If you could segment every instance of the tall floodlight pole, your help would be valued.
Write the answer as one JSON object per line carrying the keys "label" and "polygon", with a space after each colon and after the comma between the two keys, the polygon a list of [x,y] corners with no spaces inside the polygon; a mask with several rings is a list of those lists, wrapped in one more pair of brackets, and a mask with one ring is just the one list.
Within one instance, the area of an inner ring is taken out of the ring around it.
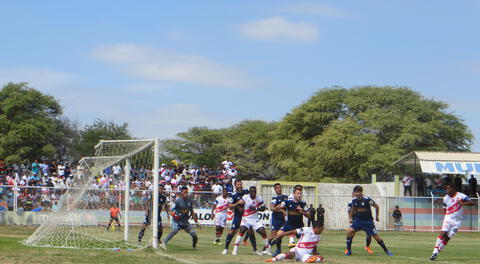
{"label": "tall floodlight pole", "polygon": [[158,216],[159,189],[158,187],[159,185],[159,140],[157,137],[154,141],[153,152],[154,150],[154,156],[153,171],[152,169],[153,175],[153,223],[152,221],[153,229],[153,248],[158,248],[158,220],[159,214]]}
{"label": "tall floodlight pole", "polygon": [[129,213],[130,207],[129,209],[130,199],[130,170],[131,172],[130,166],[131,168],[130,162],[130,158],[125,159],[124,178],[125,185],[124,202],[124,239],[126,243],[128,241],[129,231]]}

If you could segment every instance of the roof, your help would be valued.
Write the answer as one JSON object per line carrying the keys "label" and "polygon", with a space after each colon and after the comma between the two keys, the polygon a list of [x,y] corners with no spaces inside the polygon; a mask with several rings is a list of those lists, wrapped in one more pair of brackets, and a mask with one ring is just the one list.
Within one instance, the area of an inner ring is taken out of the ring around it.
{"label": "roof", "polygon": [[407,165],[419,165],[423,173],[444,174],[448,173],[449,174],[480,174],[480,153],[476,152],[439,152],[419,151],[415,151],[406,155],[394,163],[395,166],[400,164]]}

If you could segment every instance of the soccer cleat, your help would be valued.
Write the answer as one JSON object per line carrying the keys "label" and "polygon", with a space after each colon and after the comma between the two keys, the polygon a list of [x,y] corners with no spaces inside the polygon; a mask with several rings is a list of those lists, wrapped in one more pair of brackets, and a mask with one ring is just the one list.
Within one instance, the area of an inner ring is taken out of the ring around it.
{"label": "soccer cleat", "polygon": [[438,255],[438,253],[433,253],[431,257],[430,258],[431,261],[433,261],[437,259]]}
{"label": "soccer cleat", "polygon": [[387,256],[393,256],[393,253],[389,251],[386,252]]}
{"label": "soccer cleat", "polygon": [[267,255],[272,256],[272,254],[270,250],[271,249],[266,248],[268,249],[266,249],[261,252],[263,255]]}
{"label": "soccer cleat", "polygon": [[369,248],[371,247],[365,246],[365,248],[364,248],[366,252],[370,253],[368,254],[373,254],[373,251]]}
{"label": "soccer cleat", "polygon": [[350,250],[346,249],[345,248],[344,254],[345,256],[349,256],[353,254],[352,253]]}
{"label": "soccer cleat", "polygon": [[313,255],[309,257],[305,262],[306,263],[320,263],[324,262],[324,258],[321,256],[317,255]]}
{"label": "soccer cleat", "polygon": [[166,246],[163,242],[159,244],[159,247],[163,249],[163,250],[167,250]]}
{"label": "soccer cleat", "polygon": [[261,251],[260,253],[257,249],[257,251],[253,251],[253,255],[257,255],[261,256],[264,255]]}
{"label": "soccer cleat", "polygon": [[295,247],[296,245],[296,243],[290,243],[288,247],[290,249]]}
{"label": "soccer cleat", "polygon": [[238,253],[236,248],[234,248],[233,252],[232,250],[232,255],[237,255]]}
{"label": "soccer cleat", "polygon": [[225,248],[222,252],[223,256],[224,255],[228,254],[228,250],[226,249]]}
{"label": "soccer cleat", "polygon": [[274,261],[273,257],[272,259],[268,259],[264,261],[268,263],[274,262]]}
{"label": "soccer cleat", "polygon": [[274,257],[280,254],[281,252],[281,250],[280,249],[276,249],[272,255]]}

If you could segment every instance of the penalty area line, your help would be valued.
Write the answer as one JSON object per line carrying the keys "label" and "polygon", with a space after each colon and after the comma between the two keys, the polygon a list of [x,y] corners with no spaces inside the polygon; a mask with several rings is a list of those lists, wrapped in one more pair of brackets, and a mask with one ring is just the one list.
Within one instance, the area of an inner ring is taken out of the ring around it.
{"label": "penalty area line", "polygon": [[159,251],[160,250],[155,250],[155,252],[161,256],[174,260],[181,263],[188,264],[198,264],[198,263],[191,261],[190,261],[183,259],[170,255],[164,253]]}

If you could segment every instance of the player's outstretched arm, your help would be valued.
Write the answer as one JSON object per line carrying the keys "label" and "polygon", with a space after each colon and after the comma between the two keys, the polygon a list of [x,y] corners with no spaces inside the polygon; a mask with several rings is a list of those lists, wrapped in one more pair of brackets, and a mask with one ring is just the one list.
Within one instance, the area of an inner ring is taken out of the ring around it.
{"label": "player's outstretched arm", "polygon": [[376,214],[375,219],[378,223],[379,221],[379,217],[380,209],[378,205],[379,204],[374,203],[376,204],[373,204],[373,206],[375,209]]}
{"label": "player's outstretched arm", "polygon": [[348,213],[349,223],[353,223],[353,218],[354,210],[356,213],[356,207],[354,207],[352,206]]}
{"label": "player's outstretched arm", "polygon": [[172,212],[171,213],[170,207],[167,202],[164,204],[165,211],[167,215],[167,219],[170,220],[170,216]]}
{"label": "player's outstretched arm", "polygon": [[459,202],[463,205],[461,206],[469,206],[477,204],[475,202],[475,201],[469,199],[464,201],[463,200]]}
{"label": "player's outstretched arm", "polygon": [[214,212],[216,208],[216,204],[214,203],[212,206],[211,212],[212,218],[214,216]]}

